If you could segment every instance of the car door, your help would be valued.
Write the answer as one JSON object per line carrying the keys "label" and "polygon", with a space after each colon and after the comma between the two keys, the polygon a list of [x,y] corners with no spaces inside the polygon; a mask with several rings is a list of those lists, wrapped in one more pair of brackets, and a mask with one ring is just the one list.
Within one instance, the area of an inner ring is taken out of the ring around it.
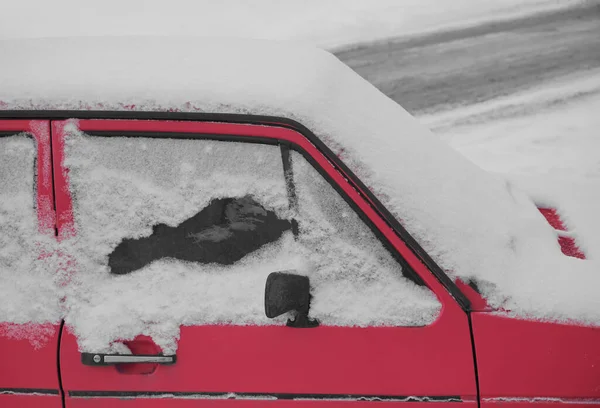
{"label": "car door", "polygon": [[50,162],[50,123],[45,121],[0,120],[0,406],[4,408],[17,407],[62,407],[57,362],[58,341],[60,330],[59,299],[52,262],[55,237],[52,176]]}
{"label": "car door", "polygon": [[[477,404],[474,367],[467,315],[392,230],[367,201],[313,144],[298,132],[282,127],[227,123],[117,120],[53,121],[53,150],[59,239],[71,260],[72,276],[65,298],[66,314],[60,349],[60,363],[67,408],[105,406],[183,407],[224,406],[254,407],[263,406],[372,406],[384,401],[389,406]],[[301,313],[288,312],[271,320],[265,314],[265,284],[273,271],[310,279],[309,323],[298,329]]]}

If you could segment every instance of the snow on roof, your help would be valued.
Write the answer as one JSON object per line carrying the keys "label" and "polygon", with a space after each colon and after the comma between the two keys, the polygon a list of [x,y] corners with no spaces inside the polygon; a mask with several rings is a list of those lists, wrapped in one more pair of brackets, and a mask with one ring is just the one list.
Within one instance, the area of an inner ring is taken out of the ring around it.
{"label": "snow on roof", "polygon": [[297,120],[310,129],[349,166],[441,266],[453,277],[476,281],[490,303],[522,316],[600,324],[599,270],[597,261],[573,259],[562,255],[554,232],[527,196],[508,182],[485,172],[441,141],[403,109],[326,51],[280,42],[176,38],[106,38],[0,41],[0,55],[4,56],[0,71],[0,109],[73,109],[126,110],[163,111],[171,109],[198,112],[241,113],[281,116]]}

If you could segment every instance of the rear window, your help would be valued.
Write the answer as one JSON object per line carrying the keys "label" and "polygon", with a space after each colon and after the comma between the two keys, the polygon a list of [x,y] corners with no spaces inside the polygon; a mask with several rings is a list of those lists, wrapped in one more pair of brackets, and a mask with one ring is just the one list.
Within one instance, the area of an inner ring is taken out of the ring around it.
{"label": "rear window", "polygon": [[[91,136],[72,130],[67,138],[65,164],[68,168],[75,220],[76,236],[71,241],[77,264],[74,284],[69,288],[67,321],[78,334],[81,347],[87,351],[108,351],[113,341],[148,333],[166,351],[174,351],[179,325],[218,324],[285,324],[286,316],[271,320],[264,313],[264,288],[267,276],[272,272],[291,270],[310,277],[313,299],[310,314],[324,325],[360,326],[377,325],[424,325],[434,320],[441,306],[427,287],[419,286],[403,276],[401,267],[354,211],[300,153],[292,152],[290,159],[293,172],[285,174],[280,146],[215,140],[109,137]],[[293,185],[295,200],[290,199],[290,185]]]}

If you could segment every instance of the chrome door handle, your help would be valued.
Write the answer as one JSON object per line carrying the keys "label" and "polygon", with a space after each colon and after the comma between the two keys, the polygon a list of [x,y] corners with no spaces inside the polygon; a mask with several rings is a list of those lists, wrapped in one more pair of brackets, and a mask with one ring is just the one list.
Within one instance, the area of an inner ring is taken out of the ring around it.
{"label": "chrome door handle", "polygon": [[118,364],[136,363],[147,363],[154,364],[171,365],[176,363],[176,355],[171,355],[167,356],[161,355],[130,355],[110,354],[88,353],[81,353],[82,364],[92,366],[102,366]]}

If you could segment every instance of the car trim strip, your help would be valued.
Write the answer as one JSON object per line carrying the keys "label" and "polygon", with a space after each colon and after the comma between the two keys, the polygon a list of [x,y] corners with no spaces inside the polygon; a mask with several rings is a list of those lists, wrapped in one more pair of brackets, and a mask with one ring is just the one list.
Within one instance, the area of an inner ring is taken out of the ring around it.
{"label": "car trim strip", "polygon": [[510,397],[507,396],[503,397],[487,397],[481,398],[481,402],[492,403],[525,403],[534,404],[538,403],[547,404],[553,403],[568,404],[600,404],[600,399],[596,398],[576,397],[565,398],[557,397],[524,397],[516,396]]}
{"label": "car trim strip", "polygon": [[305,401],[310,400],[333,401],[360,401],[383,402],[454,402],[458,403],[465,402],[460,396],[401,396],[379,395],[343,394],[318,394],[284,393],[259,393],[245,392],[241,393],[227,392],[193,392],[145,391],[69,391],[68,396],[74,398],[88,398],[92,397],[97,398],[162,398],[185,399],[231,399],[242,400],[246,399],[259,400],[292,400]]}
{"label": "car trim strip", "polygon": [[59,389],[50,389],[28,388],[0,388],[0,394],[12,394],[16,395],[23,394],[48,395],[59,395]]}
{"label": "car trim strip", "polygon": [[128,111],[68,110],[0,110],[0,118],[11,119],[24,119],[28,118],[43,119],[116,119],[155,120],[202,121],[280,126],[297,131],[304,136],[320,150],[335,167],[340,171],[358,188],[357,190],[369,200],[377,211],[409,248],[425,265],[465,312],[471,312],[471,302],[460,290],[452,280],[390,212],[383,205],[374,195],[334,153],[309,129],[295,120],[279,117],[271,116],[219,113],[152,111]]}

